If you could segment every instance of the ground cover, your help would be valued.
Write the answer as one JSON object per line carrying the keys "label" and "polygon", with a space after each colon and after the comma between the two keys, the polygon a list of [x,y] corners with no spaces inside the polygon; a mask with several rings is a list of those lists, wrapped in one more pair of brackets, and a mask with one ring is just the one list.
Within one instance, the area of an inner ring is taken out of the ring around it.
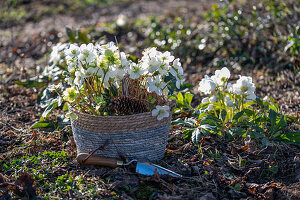
{"label": "ground cover", "polygon": [[[203,135],[196,145],[191,140],[191,127],[184,123],[177,123],[194,116],[193,111],[178,99],[178,90],[175,95],[179,104],[170,132],[165,158],[159,164],[184,175],[186,178],[178,179],[162,176],[148,177],[136,174],[130,168],[119,168],[115,169],[93,166],[88,167],[80,166],[75,162],[76,150],[70,127],[63,123],[64,116],[60,110],[55,110],[47,120],[55,126],[43,129],[30,129],[34,123],[39,121],[43,111],[39,104],[40,100],[39,94],[45,87],[47,82],[32,79],[42,72],[46,65],[51,45],[60,42],[75,42],[84,43],[102,40],[109,41],[117,37],[122,49],[127,50],[137,58],[141,56],[138,49],[153,45],[162,50],[172,51],[183,63],[186,81],[195,86],[182,91],[183,95],[189,92],[195,95],[191,104],[194,108],[206,96],[198,92],[198,84],[205,74],[212,75],[215,70],[225,66],[232,70],[232,80],[238,80],[238,74],[252,76],[257,89],[255,94],[262,99],[266,96],[272,97],[278,105],[279,113],[291,117],[286,119],[287,126],[279,131],[280,135],[291,132],[299,139],[299,15],[297,11],[300,7],[300,1],[266,1],[247,3],[239,2],[205,5],[205,1],[193,4],[192,1],[180,1],[176,12],[160,10],[163,15],[152,17],[124,18],[118,14],[122,11],[127,11],[126,16],[132,16],[137,10],[137,5],[143,6],[150,5],[146,13],[151,15],[159,3],[169,8],[175,1],[159,2],[145,2],[123,2],[104,7],[95,8],[88,5],[87,10],[91,9],[106,16],[104,21],[97,21],[92,25],[77,17],[69,21],[71,25],[76,21],[82,23],[82,27],[77,30],[71,27],[67,32],[61,22],[49,29],[44,21],[47,16],[58,16],[55,10],[33,20],[29,17],[20,22],[14,17],[1,24],[0,59],[1,82],[0,89],[0,145],[0,199],[21,198],[43,198],[47,199],[70,198],[132,199],[238,199],[250,197],[255,199],[300,199],[299,188],[300,164],[299,141],[275,140],[269,137],[266,128],[267,144],[256,138],[247,143],[246,137],[239,136],[234,139],[216,134]],[[30,1],[16,4],[18,8],[28,10],[35,4]],[[61,19],[69,20],[70,14],[60,13]],[[125,24],[114,22],[118,19],[125,19]],[[114,14],[104,13],[108,8],[112,9]],[[41,26],[39,30],[29,30],[37,25]],[[46,9],[53,9],[53,3]],[[88,11],[84,16],[89,17]]]}

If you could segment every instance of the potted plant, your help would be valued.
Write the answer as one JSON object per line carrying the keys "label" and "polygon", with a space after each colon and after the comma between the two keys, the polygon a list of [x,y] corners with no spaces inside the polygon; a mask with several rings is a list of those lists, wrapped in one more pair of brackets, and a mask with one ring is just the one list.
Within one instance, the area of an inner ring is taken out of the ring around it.
{"label": "potted plant", "polygon": [[[168,84],[173,81],[179,89],[183,82],[183,69],[179,60],[174,58],[169,52],[160,52],[155,48],[144,49],[142,59],[133,61],[112,42],[103,45],[95,44],[84,44],[80,45],[74,44],[68,44],[63,46],[63,51],[57,51],[58,54],[64,53],[62,62],[66,63],[67,69],[63,74],[63,84],[69,86],[66,88],[58,85],[54,88],[63,100],[69,104],[69,113],[66,115],[71,118],[72,129],[77,148],[77,153],[87,153],[102,147],[96,154],[107,157],[118,157],[122,155],[132,159],[144,159],[152,161],[161,159],[164,155],[168,133],[170,128],[171,114],[174,104],[168,100]],[[60,57],[52,51],[51,58]]]}

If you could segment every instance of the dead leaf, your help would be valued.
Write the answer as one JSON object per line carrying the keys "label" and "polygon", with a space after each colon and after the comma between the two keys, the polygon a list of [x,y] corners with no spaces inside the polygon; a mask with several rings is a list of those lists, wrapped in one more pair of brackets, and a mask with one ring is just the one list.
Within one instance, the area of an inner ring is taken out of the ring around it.
{"label": "dead leaf", "polygon": [[34,187],[33,186],[34,183],[33,176],[29,174],[25,171],[21,172],[20,173],[20,174],[16,181],[15,180],[15,185],[16,187],[14,191],[15,191],[17,195],[22,196],[27,196],[31,197],[36,196],[36,192]]}

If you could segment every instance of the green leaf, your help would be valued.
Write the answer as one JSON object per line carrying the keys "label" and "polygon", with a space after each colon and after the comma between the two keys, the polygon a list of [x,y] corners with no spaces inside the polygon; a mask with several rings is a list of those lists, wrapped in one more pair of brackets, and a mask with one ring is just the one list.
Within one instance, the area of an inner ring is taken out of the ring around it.
{"label": "green leaf", "polygon": [[266,147],[270,146],[271,145],[268,139],[267,138],[263,138],[262,141],[262,145]]}
{"label": "green leaf", "polygon": [[198,120],[200,120],[204,117],[208,115],[208,113],[206,112],[204,112],[200,114],[198,118]]}
{"label": "green leaf", "polygon": [[190,139],[192,135],[193,130],[187,130],[185,131],[184,132],[184,138],[186,139]]}
{"label": "green leaf", "polygon": [[53,109],[57,108],[58,104],[58,103],[59,102],[55,101],[47,107],[44,111],[40,119],[40,121],[44,121],[49,115],[52,111]]}
{"label": "green leaf", "polygon": [[211,132],[216,133],[218,132],[218,128],[215,126],[208,124],[204,124],[202,125],[201,125],[198,127],[202,129],[200,130],[205,130],[209,132],[209,133],[213,133]]}
{"label": "green leaf", "polygon": [[38,122],[34,124],[29,128],[31,129],[42,128],[46,128],[55,127],[53,123],[47,122]]}
{"label": "green leaf", "polygon": [[77,117],[76,113],[72,112],[70,112],[66,114],[66,117],[70,118],[74,120],[78,119],[78,115]]}
{"label": "green leaf", "polygon": [[25,81],[14,81],[14,83],[21,87],[32,88],[40,88],[46,85],[46,82],[39,82],[35,80],[29,80]]}
{"label": "green leaf", "polygon": [[185,100],[188,104],[191,108],[191,103],[194,95],[192,95],[192,94],[188,92],[188,94],[187,92],[184,96]]}
{"label": "green leaf", "polygon": [[190,83],[185,83],[181,85],[180,90],[182,90],[189,89],[194,87],[194,85]]}
{"label": "green leaf", "polygon": [[300,131],[295,131],[297,132],[289,131],[291,132],[287,132],[280,135],[279,138],[275,138],[278,140],[280,140],[286,143],[289,143],[300,144]]}
{"label": "green leaf", "polygon": [[181,92],[179,92],[177,96],[177,101],[178,105],[183,105],[184,104],[183,100],[183,96]]}
{"label": "green leaf", "polygon": [[250,127],[257,131],[261,133],[264,133],[264,131],[261,127],[257,126],[254,126]]}
{"label": "green leaf", "polygon": [[241,112],[236,113],[233,118],[234,121],[236,121],[241,117],[243,116],[244,112],[245,111],[241,111]]}
{"label": "green leaf", "polygon": [[201,139],[202,135],[201,137],[201,133],[199,129],[197,127],[192,133],[192,137],[191,138],[193,143],[198,144]]}
{"label": "green leaf", "polygon": [[193,127],[191,128],[195,127],[196,123],[197,125],[197,120],[196,120],[193,118],[185,118],[185,120],[183,120],[180,118],[177,119],[173,121],[172,120],[172,124],[175,124],[180,125],[186,127]]}
{"label": "green leaf", "polygon": [[247,131],[245,129],[238,127],[233,127],[230,129],[230,133],[233,135],[242,135]]}
{"label": "green leaf", "polygon": [[221,116],[223,123],[225,121],[227,113],[225,109],[224,108],[221,112]]}
{"label": "green leaf", "polygon": [[77,42],[77,41],[72,31],[69,27],[66,27],[66,33],[68,37],[70,42]]}
{"label": "green leaf", "polygon": [[157,100],[150,95],[148,98],[148,99],[152,105],[153,104],[156,102],[156,101]]}
{"label": "green leaf", "polygon": [[274,128],[276,124],[277,113],[272,109],[270,109],[269,113],[269,117],[272,129],[273,128]]}
{"label": "green leaf", "polygon": [[252,110],[248,109],[245,109],[243,110],[245,114],[249,117],[253,116],[254,112]]}
{"label": "green leaf", "polygon": [[87,34],[83,33],[80,31],[78,31],[77,34],[77,38],[79,42],[87,44],[90,43],[90,40]]}
{"label": "green leaf", "polygon": [[201,120],[201,124],[213,124],[221,126],[219,123],[223,123],[222,122],[220,119],[213,115],[207,115],[203,116],[200,120]]}
{"label": "green leaf", "polygon": [[63,111],[68,111],[69,110],[68,103],[65,103],[63,107]]}
{"label": "green leaf", "polygon": [[261,133],[255,131],[251,131],[250,133],[250,137],[254,139],[257,138],[264,138],[265,136]]}

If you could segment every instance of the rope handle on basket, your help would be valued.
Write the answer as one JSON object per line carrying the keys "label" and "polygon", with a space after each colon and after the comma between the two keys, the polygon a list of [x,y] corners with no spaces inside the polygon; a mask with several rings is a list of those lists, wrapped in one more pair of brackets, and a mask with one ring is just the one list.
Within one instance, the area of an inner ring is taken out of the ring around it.
{"label": "rope handle on basket", "polygon": [[104,144],[100,146],[96,149],[94,150],[90,153],[89,154],[87,157],[82,160],[83,165],[88,159],[89,158],[93,155],[96,151],[101,150],[101,151],[104,150],[105,147],[109,144],[109,140],[107,139]]}

